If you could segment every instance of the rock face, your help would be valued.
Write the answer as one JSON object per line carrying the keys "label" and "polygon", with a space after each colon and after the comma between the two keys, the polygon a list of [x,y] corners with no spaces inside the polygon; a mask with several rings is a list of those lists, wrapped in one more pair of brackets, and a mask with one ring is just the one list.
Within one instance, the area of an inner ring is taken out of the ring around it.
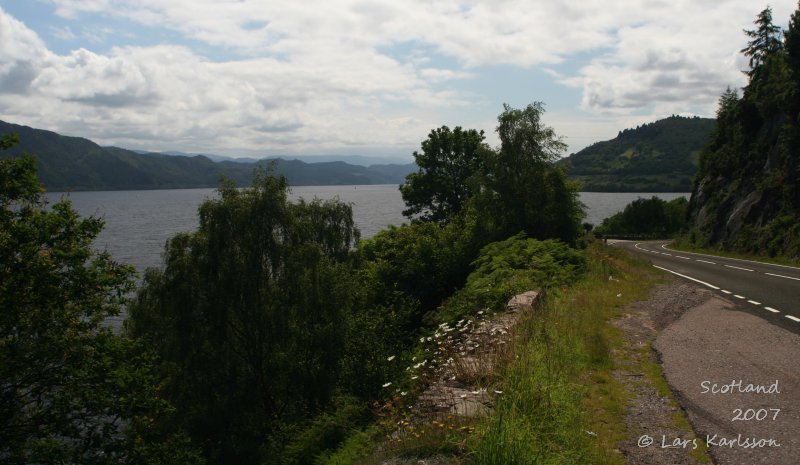
{"label": "rock face", "polygon": [[750,81],[740,92],[729,88],[720,98],[714,127],[700,157],[689,208],[689,218],[695,225],[690,237],[700,245],[773,256],[778,255],[800,259],[800,9],[795,11],[786,30],[773,23],[771,9],[761,11],[755,23],[758,29],[744,31],[752,39],[742,51],[749,60],[750,68],[746,73]]}
{"label": "rock face", "polygon": [[700,158],[700,169],[695,179],[688,214],[692,226],[691,239],[698,245],[771,256],[780,255],[792,258],[800,258],[800,151],[800,118],[786,119],[786,113],[768,114],[752,101],[754,97],[746,91],[743,99],[738,99],[734,93],[718,112],[720,118],[707,146]]}

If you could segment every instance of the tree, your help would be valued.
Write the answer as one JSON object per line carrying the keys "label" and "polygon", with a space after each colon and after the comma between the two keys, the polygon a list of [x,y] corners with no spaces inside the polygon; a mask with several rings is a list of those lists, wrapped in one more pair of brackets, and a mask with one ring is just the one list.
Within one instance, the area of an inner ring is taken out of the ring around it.
{"label": "tree", "polygon": [[754,23],[758,26],[756,30],[744,30],[745,34],[751,38],[747,47],[741,50],[744,55],[750,57],[749,64],[751,69],[747,73],[751,78],[756,75],[761,65],[766,62],[767,57],[775,54],[781,50],[783,45],[781,39],[781,28],[772,22],[772,11],[769,6],[759,13]]}
{"label": "tree", "polygon": [[240,190],[228,181],[219,189],[220,198],[204,202],[199,209],[200,225],[197,232],[178,235],[167,241],[164,270],[150,269],[129,314],[128,330],[156,349],[164,361],[164,370],[168,373],[166,395],[181,410],[180,424],[203,446],[211,463],[262,463],[269,457],[270,443],[280,443],[281,430],[315,414],[329,404],[336,388],[345,337],[346,317],[352,310],[355,291],[347,258],[358,237],[350,206],[337,201],[289,203],[287,179],[257,172],[252,188]]}
{"label": "tree", "polygon": [[524,231],[530,237],[540,239],[557,238],[569,243],[574,242],[581,230],[581,220],[584,216],[583,207],[578,198],[577,185],[568,181],[562,169],[554,163],[566,149],[566,145],[553,129],[543,124],[541,118],[545,106],[540,102],[535,102],[522,109],[516,109],[504,104],[504,112],[499,115],[497,131],[501,142],[500,148],[493,152],[487,163],[487,175],[484,180],[486,188],[481,210],[495,217],[496,226],[501,232],[502,238]]}
{"label": "tree", "polygon": [[482,169],[485,156],[489,149],[484,142],[484,133],[473,129],[465,130],[458,126],[450,130],[446,125],[431,131],[427,139],[421,143],[422,151],[413,153],[419,172],[409,174],[399,189],[408,208],[402,213],[408,217],[419,215],[421,219],[443,223],[452,215],[460,212],[465,202],[473,195],[475,190],[474,176]]}
{"label": "tree", "polygon": [[[152,354],[136,341],[114,334],[104,323],[107,317],[118,314],[127,292],[132,289],[133,268],[114,262],[108,254],[94,252],[90,246],[104,224],[97,218],[80,219],[65,199],[48,209],[32,157],[24,156],[0,161],[0,460],[4,463],[80,463],[85,464],[163,462],[197,463],[197,456],[180,435],[163,435],[153,426],[153,422],[167,417],[172,407],[160,398],[159,383]],[[5,149],[15,142],[16,137],[3,136],[0,145]]]}

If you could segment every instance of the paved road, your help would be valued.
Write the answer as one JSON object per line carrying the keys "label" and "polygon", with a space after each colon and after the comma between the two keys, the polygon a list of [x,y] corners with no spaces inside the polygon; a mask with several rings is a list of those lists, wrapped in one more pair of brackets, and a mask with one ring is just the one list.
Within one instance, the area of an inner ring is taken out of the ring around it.
{"label": "paved road", "polygon": [[642,256],[658,268],[707,287],[726,298],[740,304],[737,307],[800,335],[800,268],[736,259],[727,258],[670,250],[667,242],[663,241],[638,242],[634,241],[616,241],[612,244]]}

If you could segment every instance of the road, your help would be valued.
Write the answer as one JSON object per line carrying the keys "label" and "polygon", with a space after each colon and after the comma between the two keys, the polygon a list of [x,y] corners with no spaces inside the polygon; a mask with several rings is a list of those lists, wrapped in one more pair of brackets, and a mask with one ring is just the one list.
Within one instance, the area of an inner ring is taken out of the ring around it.
{"label": "road", "polygon": [[738,303],[736,307],[800,335],[800,268],[746,260],[728,258],[671,250],[666,241],[614,241],[613,245],[623,248],[648,260],[656,267],[706,287],[726,298]]}

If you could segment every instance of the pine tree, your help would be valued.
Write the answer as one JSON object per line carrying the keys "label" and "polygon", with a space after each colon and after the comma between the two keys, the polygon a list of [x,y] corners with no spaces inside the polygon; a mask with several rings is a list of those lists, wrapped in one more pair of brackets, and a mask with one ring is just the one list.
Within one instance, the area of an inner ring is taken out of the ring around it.
{"label": "pine tree", "polygon": [[756,75],[758,70],[764,63],[768,56],[772,55],[780,51],[783,46],[781,40],[781,28],[772,22],[772,11],[769,6],[759,13],[754,23],[758,26],[756,30],[744,30],[745,34],[753,40],[748,41],[748,46],[740,51],[750,58],[749,64],[751,69],[746,73],[752,78]]}

